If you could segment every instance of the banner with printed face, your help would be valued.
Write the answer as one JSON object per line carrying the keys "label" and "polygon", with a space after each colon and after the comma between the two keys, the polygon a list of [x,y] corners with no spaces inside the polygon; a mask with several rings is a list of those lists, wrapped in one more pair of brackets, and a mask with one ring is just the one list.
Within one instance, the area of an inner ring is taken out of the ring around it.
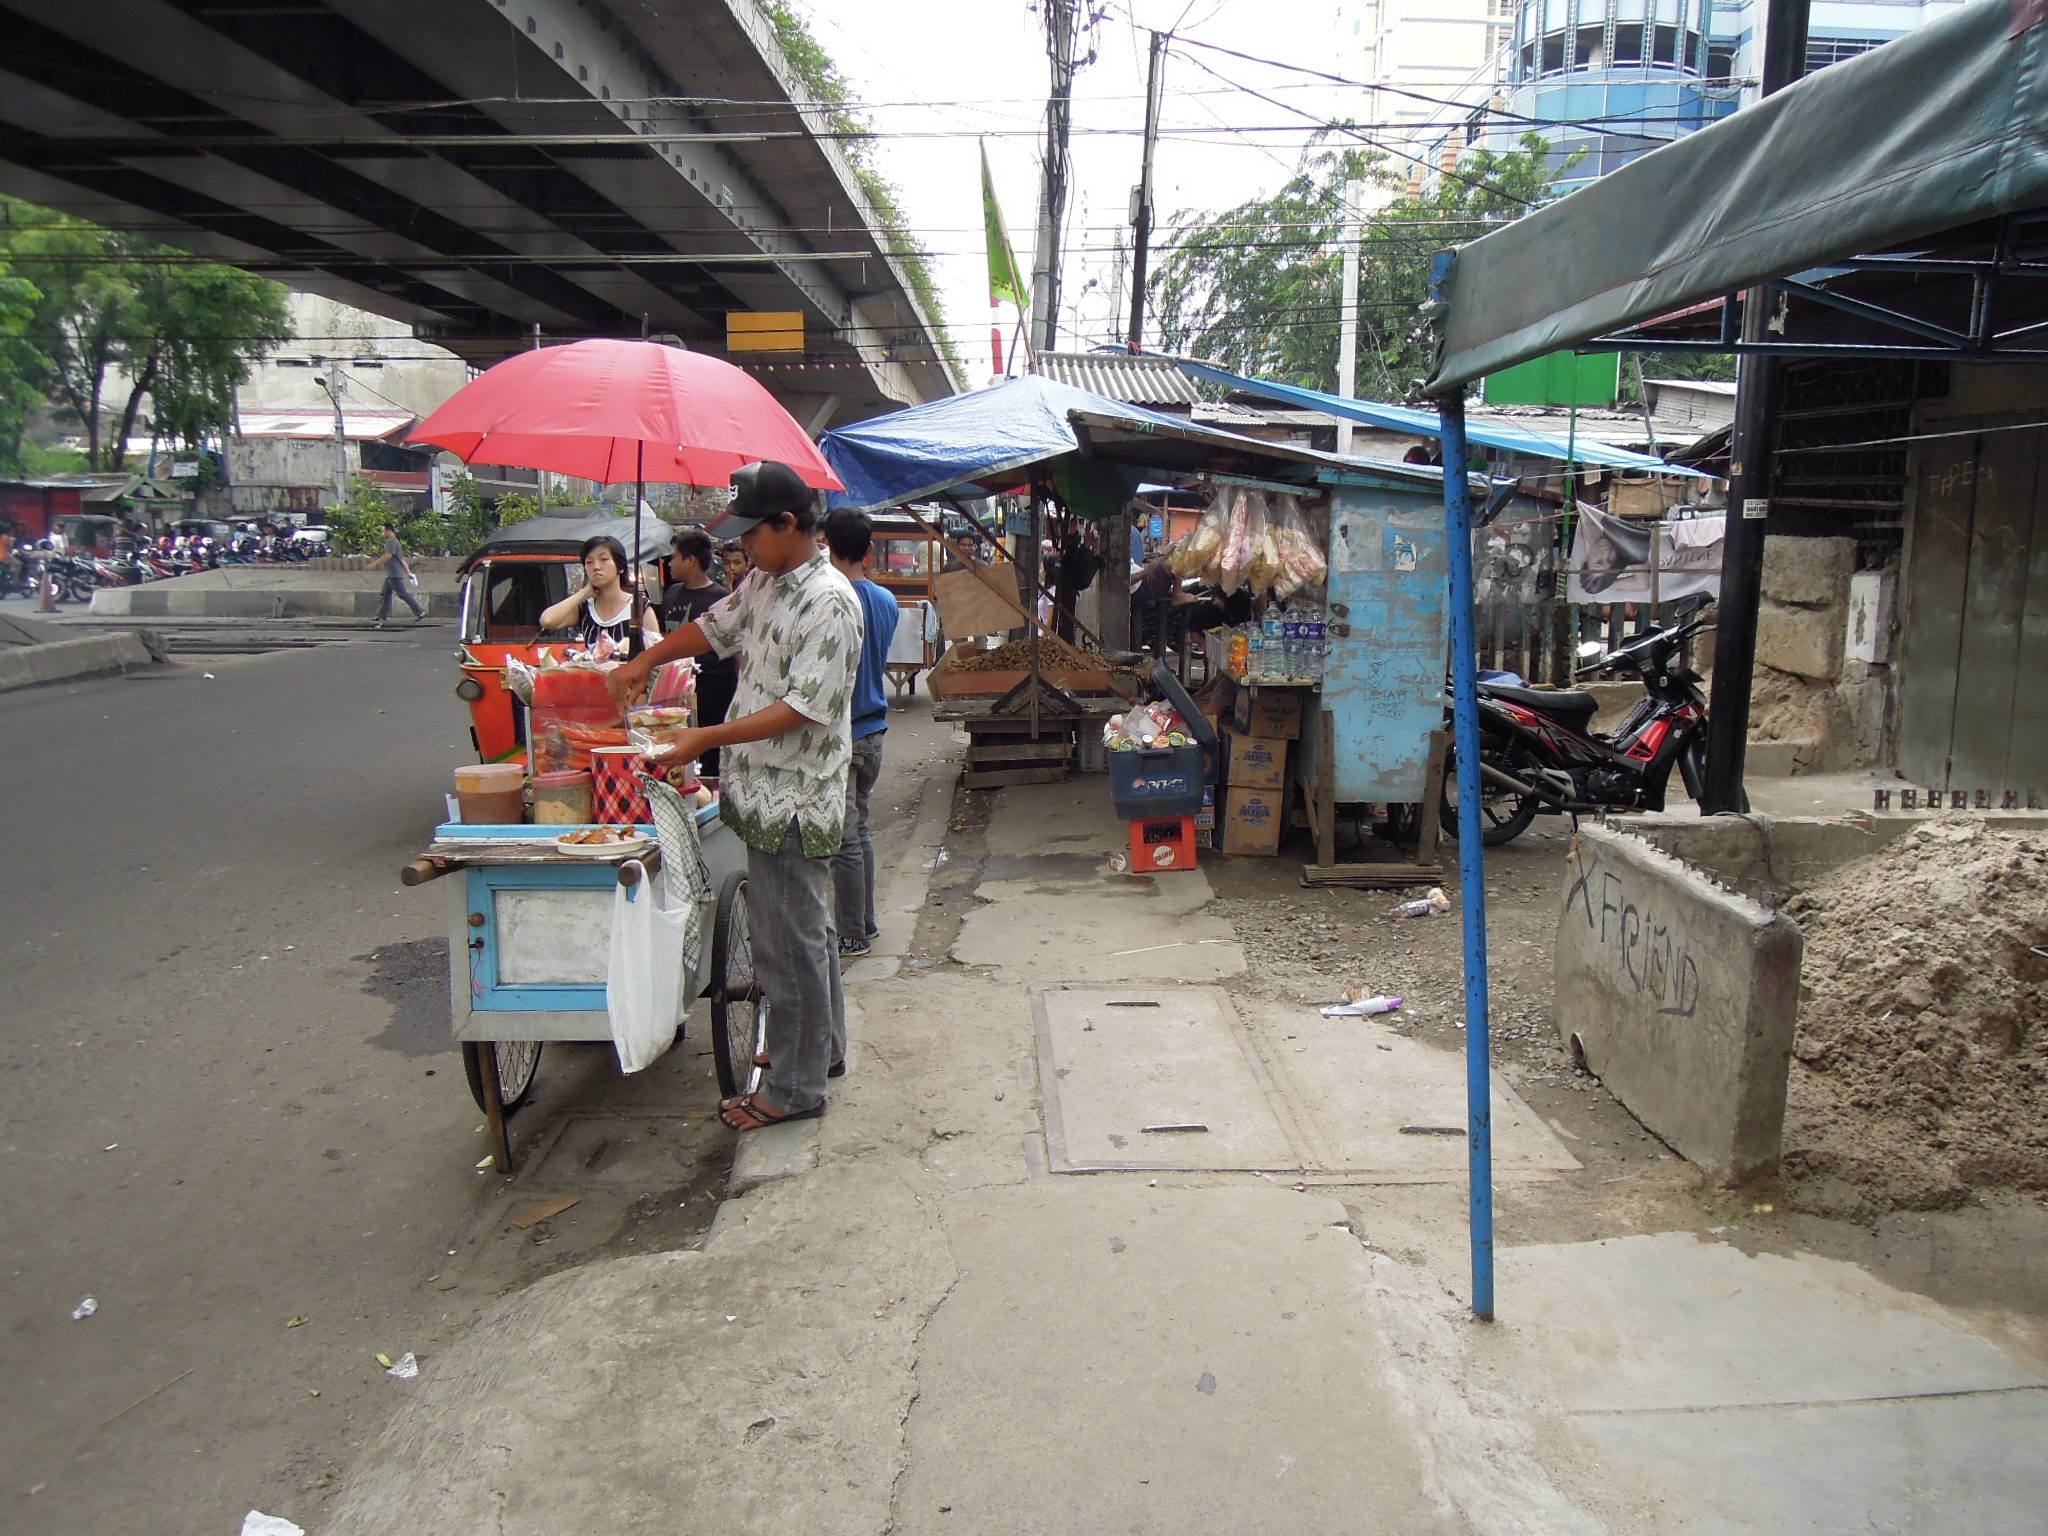
{"label": "banner with printed face", "polygon": [[[1652,522],[1624,520],[1580,503],[1570,558],[1567,597],[1573,604],[1666,603],[1701,593],[1718,599],[1726,514],[1722,513]],[[1656,570],[1654,584],[1651,569],[1654,549]]]}

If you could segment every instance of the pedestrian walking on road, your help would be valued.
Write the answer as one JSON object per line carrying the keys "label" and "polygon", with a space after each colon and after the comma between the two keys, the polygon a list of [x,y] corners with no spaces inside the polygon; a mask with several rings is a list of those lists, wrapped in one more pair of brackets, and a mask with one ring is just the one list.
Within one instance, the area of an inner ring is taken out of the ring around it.
{"label": "pedestrian walking on road", "polygon": [[868,955],[878,932],[875,903],[875,863],[870,814],[871,795],[879,776],[888,721],[886,666],[900,614],[898,602],[888,590],[866,577],[873,537],[872,521],[862,512],[844,507],[825,518],[824,531],[833,568],[850,582],[863,612],[863,634],[851,712],[852,759],[849,767],[845,826],[841,846],[833,861],[834,899],[840,957],[853,960]]}
{"label": "pedestrian walking on road", "polygon": [[727,721],[676,733],[668,757],[688,762],[713,746],[722,749],[721,816],[748,847],[747,915],[767,1012],[765,1073],[760,1089],[722,1102],[720,1118],[739,1132],[823,1113],[827,1079],[843,1071],[846,1037],[832,899],[831,861],[842,845],[851,747],[850,715],[861,648],[861,606],[851,587],[814,543],[817,520],[813,494],[790,467],[773,461],[745,465],[733,475],[734,501],[709,532],[740,538],[755,569],[732,595],[608,675],[611,692],[621,703],[640,694],[656,665],[708,652],[739,659],[738,686]]}
{"label": "pedestrian walking on road", "polygon": [[402,600],[413,611],[413,622],[417,623],[425,617],[425,610],[409,589],[417,581],[407,561],[393,524],[387,522],[381,525],[384,538],[382,553],[370,562],[370,569],[386,568],[378,614],[373,627],[382,628],[391,617],[393,596]]}

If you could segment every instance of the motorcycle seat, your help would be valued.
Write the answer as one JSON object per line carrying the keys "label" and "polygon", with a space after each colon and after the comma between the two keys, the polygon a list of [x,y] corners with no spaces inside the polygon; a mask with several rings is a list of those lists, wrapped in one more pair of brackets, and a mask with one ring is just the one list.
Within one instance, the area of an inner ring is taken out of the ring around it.
{"label": "motorcycle seat", "polygon": [[1542,690],[1483,683],[1479,685],[1479,694],[1507,701],[1560,719],[1581,730],[1599,708],[1599,701],[1591,693],[1574,690]]}

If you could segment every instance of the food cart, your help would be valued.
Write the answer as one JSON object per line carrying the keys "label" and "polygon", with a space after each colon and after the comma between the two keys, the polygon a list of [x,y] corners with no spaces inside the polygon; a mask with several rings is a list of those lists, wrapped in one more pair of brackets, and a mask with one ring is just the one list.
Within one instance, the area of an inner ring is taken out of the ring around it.
{"label": "food cart", "polygon": [[635,842],[578,851],[561,838],[582,829],[564,825],[443,823],[423,853],[400,872],[405,885],[418,885],[448,875],[445,902],[452,1025],[470,1090],[485,1115],[493,1161],[504,1174],[514,1170],[507,1120],[528,1099],[545,1043],[558,1041],[613,1041],[607,995],[615,890],[666,907],[693,905],[696,944],[684,944],[684,973],[676,1001],[676,1029],[697,999],[710,1001],[715,1065],[725,1094],[747,1091],[760,1035],[762,1005],[747,926],[745,847],[720,821],[716,803],[696,809],[658,785],[650,788],[656,821],[639,827]]}

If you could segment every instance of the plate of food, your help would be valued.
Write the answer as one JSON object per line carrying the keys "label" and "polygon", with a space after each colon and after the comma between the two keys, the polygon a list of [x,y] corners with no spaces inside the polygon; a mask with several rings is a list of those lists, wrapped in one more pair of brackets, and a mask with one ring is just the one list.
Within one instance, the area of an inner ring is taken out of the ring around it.
{"label": "plate of food", "polygon": [[591,858],[611,858],[631,855],[646,851],[654,845],[654,839],[631,826],[602,825],[574,829],[558,837],[555,842],[556,851],[567,856]]}

